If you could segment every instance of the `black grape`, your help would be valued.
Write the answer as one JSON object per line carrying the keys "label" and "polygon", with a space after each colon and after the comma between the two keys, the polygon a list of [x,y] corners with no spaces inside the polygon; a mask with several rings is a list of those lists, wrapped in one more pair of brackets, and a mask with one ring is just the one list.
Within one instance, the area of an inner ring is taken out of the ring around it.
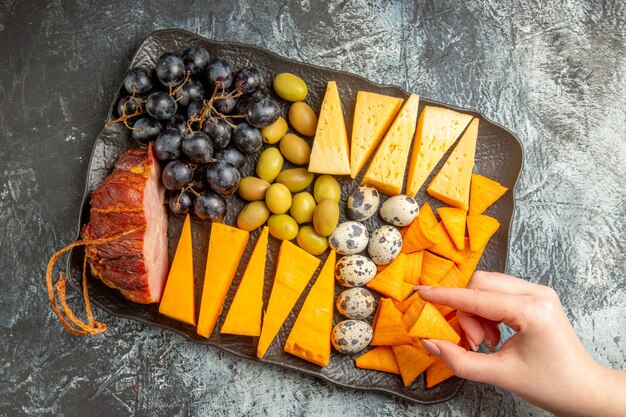
{"label": "black grape", "polygon": [[235,192],[238,188],[241,177],[239,172],[236,167],[225,161],[218,161],[208,165],[206,172],[207,181],[212,190],[222,195],[229,195]]}
{"label": "black grape", "polygon": [[232,139],[236,147],[245,154],[253,154],[261,149],[263,143],[261,134],[259,129],[255,128],[244,122],[238,125],[233,134]]}
{"label": "black grape", "polygon": [[188,106],[192,102],[200,98],[204,95],[204,89],[202,84],[198,79],[190,78],[175,94],[176,100],[180,105],[184,106]]}
{"label": "black grape", "polygon": [[159,58],[156,65],[156,75],[159,81],[166,87],[178,86],[185,78],[185,66],[183,60],[179,55],[170,52],[162,55]]}
{"label": "black grape", "polygon": [[156,120],[150,117],[144,117],[139,119],[134,123],[132,131],[132,136],[138,143],[146,144],[150,141],[155,140],[162,131],[162,125]]}
{"label": "black grape", "polygon": [[134,99],[133,101],[131,96],[124,96],[118,101],[117,106],[117,113],[119,116],[128,115],[134,114],[137,110],[138,106],[137,102]]}
{"label": "black grape", "polygon": [[250,124],[258,128],[262,128],[275,122],[280,115],[279,109],[275,102],[267,98],[262,98],[257,100],[252,101],[248,106],[245,113],[246,121]]}
{"label": "black grape", "polygon": [[202,99],[197,99],[190,103],[187,109],[187,117],[190,118],[195,117],[199,117],[204,103]]}
{"label": "black grape", "polygon": [[229,147],[227,148],[218,150],[214,155],[215,160],[223,160],[231,164],[239,169],[245,164],[246,160],[246,156],[237,149],[233,147]]}
{"label": "black grape", "polygon": [[196,131],[184,136],[182,143],[182,150],[191,162],[198,164],[208,163],[211,159],[213,155],[213,147],[210,138],[204,132]]}
{"label": "black grape", "polygon": [[220,118],[214,117],[212,121],[211,119],[206,120],[203,126],[203,131],[208,135],[212,142],[215,147],[220,149],[226,147],[230,143],[232,132],[232,128],[227,122]]}
{"label": "black grape", "polygon": [[202,192],[196,199],[194,206],[194,213],[202,220],[214,222],[221,222],[226,213],[226,203],[222,196],[208,190]]}
{"label": "black grape", "polygon": [[182,155],[182,147],[183,135],[181,131],[177,129],[171,128],[162,132],[157,138],[154,145],[154,151],[157,158],[161,161],[165,161],[177,159]]}
{"label": "black grape", "polygon": [[164,168],[162,174],[162,181],[165,187],[170,190],[175,190],[183,188],[187,184],[193,180],[193,170],[188,162],[179,160],[175,160],[169,162]]}
{"label": "black grape", "polygon": [[227,97],[229,98],[215,99],[213,103],[216,110],[220,113],[226,115],[232,114],[236,107],[238,99],[233,97]]}
{"label": "black grape", "polygon": [[124,87],[126,91],[130,94],[145,94],[149,92],[153,87],[151,72],[144,68],[138,67],[130,70],[125,76],[123,82]]}
{"label": "black grape", "polygon": [[159,120],[165,120],[174,116],[178,108],[177,101],[166,92],[153,92],[148,96],[146,104],[146,110],[149,115]]}
{"label": "black grape", "polygon": [[245,94],[253,93],[258,90],[262,86],[263,82],[263,78],[260,72],[255,68],[241,68],[235,75],[233,81],[234,89],[238,90]]}
{"label": "black grape", "polygon": [[231,66],[225,61],[219,58],[215,58],[209,62],[207,69],[207,75],[209,84],[212,90],[218,82],[222,83],[223,87],[226,89],[230,88],[233,80],[233,75]]}
{"label": "black grape", "polygon": [[184,215],[190,213],[191,210],[194,204],[194,194],[189,190],[186,191],[181,193],[181,192],[172,193],[169,197],[168,205],[171,212],[176,215]]}
{"label": "black grape", "polygon": [[184,133],[187,128],[187,120],[183,115],[177,114],[168,120],[168,122],[166,126],[166,129],[177,129],[181,132]]}
{"label": "black grape", "polygon": [[183,61],[186,69],[190,71],[192,75],[196,75],[200,74],[204,72],[208,64],[209,58],[209,54],[207,50],[202,47],[195,46],[189,48],[185,50],[182,56]]}

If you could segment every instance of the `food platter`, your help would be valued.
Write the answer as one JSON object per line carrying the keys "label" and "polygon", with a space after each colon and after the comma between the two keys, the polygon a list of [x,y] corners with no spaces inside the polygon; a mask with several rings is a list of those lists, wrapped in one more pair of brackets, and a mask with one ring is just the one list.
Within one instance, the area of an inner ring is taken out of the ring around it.
{"label": "food platter", "polygon": [[[398,87],[376,84],[356,75],[290,60],[257,47],[238,43],[213,41],[183,30],[163,30],[150,34],[136,52],[129,66],[153,66],[160,55],[168,51],[181,51],[190,46],[197,45],[205,47],[212,56],[218,56],[232,63],[234,67],[254,66],[260,70],[267,81],[280,72],[291,72],[306,80],[310,93],[306,100],[316,111],[320,108],[326,84],[330,80],[336,81],[341,94],[347,128],[350,133],[356,93],[360,90],[379,93],[406,99],[410,94]],[[323,368],[283,352],[282,347],[309,290],[321,268],[321,262],[320,267],[307,287],[262,361],[306,373],[344,387],[388,393],[418,403],[434,403],[451,399],[459,390],[464,382],[458,378],[452,378],[430,389],[426,389],[423,376],[405,388],[398,376],[355,368],[353,356],[333,353],[328,367]],[[194,342],[211,345],[245,358],[256,360],[257,338],[219,334],[216,330],[208,340],[197,335],[195,328],[159,314],[156,305],[139,305],[126,300],[115,290],[109,288],[96,279],[88,279],[91,302],[111,314],[178,332]],[[522,167],[523,153],[519,140],[508,130],[488,120],[478,112],[453,107],[427,99],[420,98],[420,110],[426,105],[440,106],[470,114],[480,120],[476,157],[475,172],[497,179],[504,186],[513,190]],[[123,125],[116,124],[105,127],[95,140],[88,170],[85,193],[79,218],[79,230],[89,221],[89,196],[111,170],[115,161],[126,149],[134,144],[127,129]],[[490,209],[490,214],[500,220],[501,228],[493,237],[480,262],[479,269],[505,272],[509,241],[509,231],[514,209],[513,192],[509,192]],[[192,225],[192,233],[194,252],[194,278],[196,289],[196,304],[199,306],[211,224],[195,220]],[[76,247],[71,253],[66,267],[70,283],[76,288],[80,288],[84,251]],[[264,302],[268,300],[280,242],[271,237],[265,275]],[[260,231],[253,232],[224,305],[224,311],[228,311],[236,288]],[[170,214],[168,229],[169,243],[169,260],[173,258],[183,219]],[[224,222],[232,226],[245,202],[234,194],[227,199],[227,212]],[[349,194],[360,182],[362,174],[354,180],[344,176],[340,180],[343,208]],[[415,198],[420,202],[427,201],[434,207],[442,205],[421,190]],[[364,222],[368,229],[372,230],[384,222],[376,216]],[[251,158],[242,169],[244,176],[253,173],[255,161]],[[112,103],[108,116],[111,120],[115,105],[123,93],[120,87]],[[345,211],[341,211],[340,221],[346,221]],[[286,114],[286,105],[281,103],[281,112]],[[334,323],[342,320],[336,312]],[[327,252],[319,258],[326,260]],[[222,313],[217,328],[224,318]],[[336,295],[342,290],[337,286]]]}

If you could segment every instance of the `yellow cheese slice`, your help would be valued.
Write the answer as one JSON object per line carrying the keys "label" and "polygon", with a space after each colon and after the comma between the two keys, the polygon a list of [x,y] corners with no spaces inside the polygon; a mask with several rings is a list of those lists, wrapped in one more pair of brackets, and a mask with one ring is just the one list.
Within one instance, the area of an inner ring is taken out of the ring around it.
{"label": "yellow cheese slice", "polygon": [[176,320],[196,326],[194,290],[193,259],[190,216],[188,214],[185,219],[175,254],[168,277],[163,295],[159,305],[159,313],[163,314]]}
{"label": "yellow cheese slice", "polygon": [[380,191],[388,195],[396,195],[401,194],[403,185],[406,166],[416,125],[419,101],[419,96],[412,94],[404,104],[382,141],[363,178],[362,183],[374,186]]}
{"label": "yellow cheese slice", "polygon": [[378,144],[384,136],[402,104],[403,99],[369,92],[359,91],[356,99],[351,140],[350,157],[351,177],[355,178],[361,171]]}
{"label": "yellow cheese slice", "polygon": [[451,206],[467,211],[469,207],[470,186],[473,167],[474,167],[476,143],[478,131],[479,119],[474,118],[469,125],[453,151],[447,161],[428,186],[427,191],[430,195]]}
{"label": "yellow cheese slice", "polygon": [[285,344],[284,351],[325,368],[329,364],[331,349],[330,337],[331,337],[334,300],[334,269],[336,258],[336,254],[332,249],[316,281],[308,295]]}
{"label": "yellow cheese slice", "polygon": [[471,115],[464,114],[440,107],[426,106],[419,117],[412,150],[407,182],[407,195],[415,196],[431,172],[446,152],[450,148],[472,119]]}
{"label": "yellow cheese slice", "polygon": [[268,227],[265,225],[255,245],[254,249],[244,273],[220,332],[227,334],[233,334],[247,336],[260,336],[263,301],[263,292],[268,241]]}
{"label": "yellow cheese slice", "polygon": [[222,310],[225,299],[248,241],[249,232],[220,223],[212,223],[211,230],[200,311],[197,332],[201,336],[208,338],[211,334]]}
{"label": "yellow cheese slice", "polygon": [[350,175],[350,169],[349,145],[340,98],[335,81],[328,81],[327,88],[320,112],[308,168],[309,172],[339,175]]}
{"label": "yellow cheese slice", "polygon": [[280,247],[276,273],[270,297],[264,319],[257,349],[257,358],[263,357],[309,281],[319,264],[319,259],[290,242],[285,240]]}

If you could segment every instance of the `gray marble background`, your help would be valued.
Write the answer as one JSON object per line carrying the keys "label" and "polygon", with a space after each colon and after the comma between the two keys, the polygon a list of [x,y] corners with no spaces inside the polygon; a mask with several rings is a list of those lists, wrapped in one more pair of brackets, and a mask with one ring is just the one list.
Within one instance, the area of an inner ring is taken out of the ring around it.
{"label": "gray marble background", "polygon": [[175,334],[96,312],[97,318],[111,324],[107,334],[78,339],[64,331],[49,308],[44,285],[44,269],[49,255],[75,238],[75,228],[90,150],[133,51],[152,30],[173,27],[184,28],[211,38],[251,43],[294,59],[356,73],[377,82],[395,84],[426,97],[477,110],[516,133],[526,147],[525,166],[516,193],[517,209],[512,230],[509,273],[554,286],[586,347],[600,362],[624,370],[626,359],[626,79],[626,6],[620,1],[591,2],[574,0],[511,2],[482,0],[471,2],[294,1],[288,4],[278,1],[133,1],[68,1],[2,0],[0,10],[0,415],[116,416],[189,415],[447,415],[543,415],[542,411],[497,388],[467,382],[458,396],[447,403],[422,407],[387,396],[344,389],[296,373],[242,360],[213,348],[196,345]]}

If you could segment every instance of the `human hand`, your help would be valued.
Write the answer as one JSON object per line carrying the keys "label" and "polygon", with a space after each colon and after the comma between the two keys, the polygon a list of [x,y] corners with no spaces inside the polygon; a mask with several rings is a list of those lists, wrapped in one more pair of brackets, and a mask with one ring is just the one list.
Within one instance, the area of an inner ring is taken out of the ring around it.
{"label": "human hand", "polygon": [[[623,415],[626,411],[626,374],[605,368],[593,360],[578,338],[563,309],[558,296],[553,289],[499,273],[475,272],[466,289],[438,287],[417,287],[421,298],[435,303],[447,305],[458,309],[458,320],[466,334],[473,351],[468,351],[450,342],[441,340],[422,340],[424,347],[432,354],[441,358],[457,376],[476,381],[494,384],[519,395],[528,401],[556,414],[589,416],[594,415],[612,416]],[[494,348],[500,341],[499,323],[507,325],[516,332],[496,353]],[[476,353],[477,348],[484,341],[492,354]]]}

